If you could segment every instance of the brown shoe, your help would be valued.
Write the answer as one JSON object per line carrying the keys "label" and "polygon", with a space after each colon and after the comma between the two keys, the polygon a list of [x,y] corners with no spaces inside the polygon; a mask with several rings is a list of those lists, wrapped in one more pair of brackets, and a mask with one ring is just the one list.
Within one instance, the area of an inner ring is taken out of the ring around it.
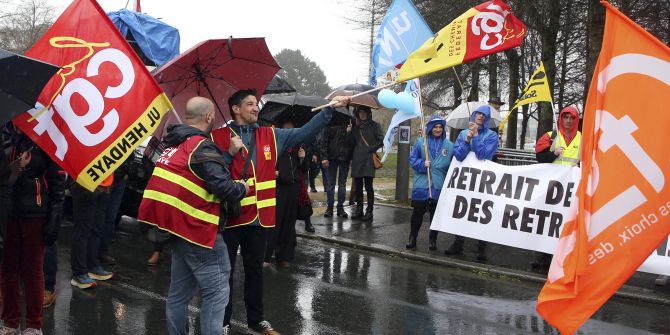
{"label": "brown shoe", "polygon": [[149,259],[148,258],[147,265],[151,266],[155,266],[159,263],[160,259],[160,252],[156,251],[154,251]]}
{"label": "brown shoe", "polygon": [[269,322],[267,321],[262,321],[257,324],[252,326],[249,326],[250,330],[251,330],[257,334],[268,335],[280,335],[280,333],[273,329]]}
{"label": "brown shoe", "polygon": [[287,261],[280,261],[279,263],[278,261],[278,266],[282,268],[289,268],[291,267],[291,263]]}
{"label": "brown shoe", "polygon": [[51,306],[55,301],[56,297],[54,292],[46,290],[44,291],[43,308],[47,308]]}

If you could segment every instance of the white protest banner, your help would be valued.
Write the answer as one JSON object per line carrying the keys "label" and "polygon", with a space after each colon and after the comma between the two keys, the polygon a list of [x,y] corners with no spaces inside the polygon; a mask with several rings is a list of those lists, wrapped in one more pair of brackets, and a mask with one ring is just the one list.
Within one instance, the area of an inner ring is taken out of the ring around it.
{"label": "white protest banner", "polygon": [[[519,248],[553,254],[556,249],[563,222],[567,222],[576,211],[570,207],[577,205],[574,195],[580,179],[580,168],[565,165],[547,164],[539,164],[520,166],[507,166],[488,161],[479,160],[471,152],[462,163],[454,159],[450,166],[430,229]],[[670,253],[666,239],[640,268],[641,271],[660,274],[670,274]],[[608,249],[606,245],[600,250],[603,258]],[[634,234],[635,225],[631,225],[631,234]]]}

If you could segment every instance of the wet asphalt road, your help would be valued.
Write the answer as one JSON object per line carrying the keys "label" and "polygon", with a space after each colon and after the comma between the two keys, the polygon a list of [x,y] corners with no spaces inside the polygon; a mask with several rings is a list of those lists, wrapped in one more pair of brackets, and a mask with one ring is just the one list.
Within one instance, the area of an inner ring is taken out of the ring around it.
{"label": "wet asphalt road", "polygon": [[[291,269],[265,268],[265,316],[281,334],[524,334],[528,333],[557,334],[555,330],[542,321],[534,310],[535,300],[541,287],[537,284],[517,281],[383,256],[300,238],[295,263]],[[118,264],[108,268],[115,272],[115,278],[88,291],[70,287],[69,250],[67,243],[69,230],[65,229],[59,252],[58,297],[55,305],[45,310],[44,334],[166,334],[164,306],[169,283],[169,261],[165,256],[157,268],[144,266],[152,247],[138,237],[121,235],[115,245]],[[583,334],[670,334],[670,308],[620,299],[612,299],[579,332]],[[243,284],[238,281],[235,286],[233,334],[245,334],[246,323],[241,293]],[[193,301],[190,311],[192,325],[197,325],[198,301]],[[243,278],[241,263],[235,278]]]}

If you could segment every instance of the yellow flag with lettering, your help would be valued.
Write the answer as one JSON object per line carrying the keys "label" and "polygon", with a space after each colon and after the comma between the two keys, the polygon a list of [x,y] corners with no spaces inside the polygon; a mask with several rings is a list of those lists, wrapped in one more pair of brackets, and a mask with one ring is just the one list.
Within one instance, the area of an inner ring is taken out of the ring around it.
{"label": "yellow flag with lettering", "polygon": [[520,98],[518,98],[510,111],[520,106],[535,102],[544,101],[553,102],[552,95],[550,91],[546,74],[543,63],[541,61],[539,66],[527,84]]}
{"label": "yellow flag with lettering", "polygon": [[510,12],[510,7],[501,0],[491,0],[471,8],[438,32],[435,36],[428,39],[421,47],[410,54],[401,68],[396,83],[404,82],[431,73],[454,66],[520,45],[526,33],[526,26]]}

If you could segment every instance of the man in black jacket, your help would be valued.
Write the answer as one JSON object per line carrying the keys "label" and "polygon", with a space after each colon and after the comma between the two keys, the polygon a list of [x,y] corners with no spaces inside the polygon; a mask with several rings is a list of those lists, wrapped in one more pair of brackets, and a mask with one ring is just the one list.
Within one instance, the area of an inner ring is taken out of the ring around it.
{"label": "man in black jacket", "polygon": [[346,196],[346,184],[354,143],[354,137],[352,134],[352,124],[345,126],[332,126],[324,130],[324,132],[320,146],[320,151],[322,160],[322,164],[327,170],[326,186],[327,200],[327,208],[324,217],[333,217],[334,195],[335,185],[337,182],[338,190],[337,216],[347,218],[348,215],[343,208]]}
{"label": "man in black jacket", "polygon": [[4,238],[11,205],[10,201],[11,189],[9,185],[10,171],[10,164],[8,159],[0,142],[0,260],[1,262],[4,249]]}

